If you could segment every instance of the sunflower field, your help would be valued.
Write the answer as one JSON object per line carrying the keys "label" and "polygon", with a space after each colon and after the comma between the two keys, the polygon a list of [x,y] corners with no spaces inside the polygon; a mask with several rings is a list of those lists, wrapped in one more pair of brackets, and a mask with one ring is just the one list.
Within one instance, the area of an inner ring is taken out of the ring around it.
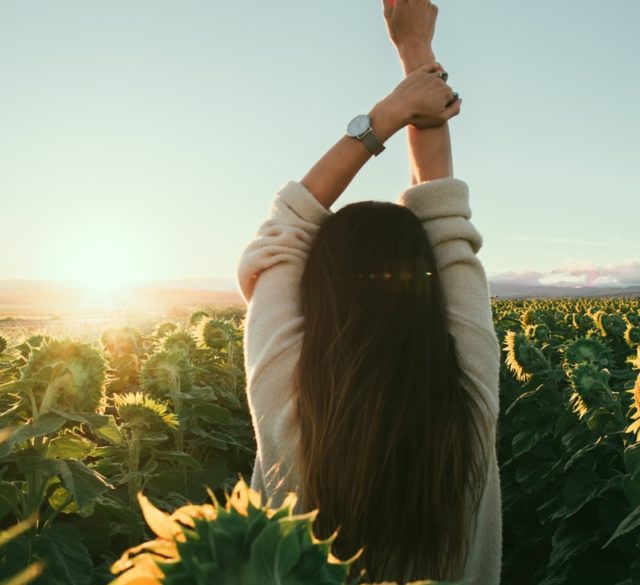
{"label": "sunflower field", "polygon": [[[332,558],[329,541],[317,541],[310,531],[310,516],[292,516],[286,506],[274,511],[242,482],[250,478],[256,447],[247,402],[242,350],[244,309],[195,311],[184,323],[162,322],[145,334],[133,326],[107,328],[91,343],[34,333],[11,343],[0,333],[0,585],[57,585],[253,583],[276,584],[332,583],[343,585],[349,561]],[[634,585],[640,582],[640,300],[608,299],[542,300],[493,300],[494,325],[503,349],[498,446],[503,505],[503,583],[511,585],[601,584]]]}
{"label": "sunflower field", "polygon": [[571,585],[575,584],[634,585],[640,582],[640,300],[615,299],[579,299],[571,300],[493,301],[494,325],[504,351],[500,382],[499,457],[503,504],[503,581],[511,585]]}

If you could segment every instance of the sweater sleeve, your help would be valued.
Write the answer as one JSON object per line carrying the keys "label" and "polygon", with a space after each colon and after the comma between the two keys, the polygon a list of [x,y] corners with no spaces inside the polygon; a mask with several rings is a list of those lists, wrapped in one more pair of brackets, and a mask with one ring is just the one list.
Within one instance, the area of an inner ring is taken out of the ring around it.
{"label": "sweater sleeve", "polygon": [[266,493],[286,492],[286,481],[279,486],[274,482],[287,474],[286,468],[292,456],[290,451],[297,442],[292,395],[292,374],[298,359],[304,331],[299,297],[300,281],[308,254],[317,232],[324,219],[332,215],[301,183],[290,181],[276,193],[267,219],[260,225],[256,235],[248,244],[242,253],[237,268],[237,282],[247,307],[244,340],[244,357],[247,385],[247,395],[256,437],[260,467],[254,472],[253,483],[257,486],[263,483]]}
{"label": "sweater sleeve", "polygon": [[453,178],[444,178],[418,184],[399,194],[398,203],[411,209],[422,223],[432,246],[445,299],[449,329],[455,340],[462,367],[488,404],[489,412],[481,399],[477,402],[483,413],[487,412],[495,427],[499,411],[499,377],[500,351],[499,342],[494,328],[487,279],[483,266],[477,256],[483,242],[481,235],[470,221],[471,215],[468,186],[463,181]]}
{"label": "sweater sleeve", "polygon": [[248,377],[255,378],[260,375],[261,369],[272,359],[295,344],[303,331],[299,297],[300,281],[307,257],[317,231],[325,218],[332,215],[301,183],[290,181],[276,193],[268,218],[261,224],[255,237],[243,251],[237,268],[237,280],[248,311],[246,328],[248,336],[246,369]]}

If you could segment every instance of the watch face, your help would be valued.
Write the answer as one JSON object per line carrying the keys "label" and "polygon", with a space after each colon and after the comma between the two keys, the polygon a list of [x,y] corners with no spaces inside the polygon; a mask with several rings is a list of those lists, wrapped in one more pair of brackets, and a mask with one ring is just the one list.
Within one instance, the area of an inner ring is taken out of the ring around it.
{"label": "watch face", "polygon": [[370,120],[368,115],[360,115],[356,117],[349,123],[347,132],[349,136],[354,137],[360,136],[362,134],[370,127]]}

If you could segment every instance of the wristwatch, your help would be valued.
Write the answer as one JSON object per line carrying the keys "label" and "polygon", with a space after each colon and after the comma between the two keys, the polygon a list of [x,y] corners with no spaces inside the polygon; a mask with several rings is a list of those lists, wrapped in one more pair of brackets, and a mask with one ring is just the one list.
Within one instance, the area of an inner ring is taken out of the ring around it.
{"label": "wristwatch", "polygon": [[365,114],[356,116],[349,124],[347,130],[347,136],[360,140],[375,157],[380,154],[385,148],[373,131],[371,127],[371,120],[369,116]]}

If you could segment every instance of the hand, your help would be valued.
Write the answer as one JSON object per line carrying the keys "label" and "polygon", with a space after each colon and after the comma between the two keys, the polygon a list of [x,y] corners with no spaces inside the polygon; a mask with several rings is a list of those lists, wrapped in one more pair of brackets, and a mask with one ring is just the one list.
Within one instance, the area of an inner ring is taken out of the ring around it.
{"label": "hand", "polygon": [[385,100],[398,112],[405,124],[410,124],[420,129],[431,128],[441,126],[451,118],[459,114],[462,100],[455,95],[453,89],[444,82],[437,74],[435,68],[430,65],[425,65],[420,67],[405,78]]}
{"label": "hand", "polygon": [[390,38],[398,50],[400,57],[403,62],[407,60],[412,61],[419,58],[423,61],[419,64],[435,63],[435,58],[432,48],[432,43],[438,11],[437,6],[428,0],[383,0],[384,8],[384,16]]}

